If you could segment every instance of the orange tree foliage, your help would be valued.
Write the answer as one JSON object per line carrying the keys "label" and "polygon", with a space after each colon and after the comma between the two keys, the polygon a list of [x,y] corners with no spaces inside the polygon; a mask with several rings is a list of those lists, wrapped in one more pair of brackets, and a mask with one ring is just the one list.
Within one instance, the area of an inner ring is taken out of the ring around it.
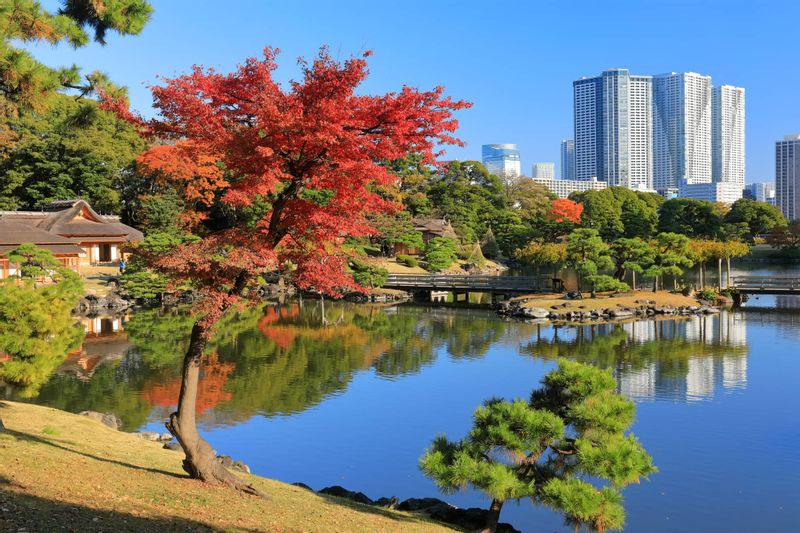
{"label": "orange tree foliage", "polygon": [[138,159],[139,170],[158,177],[179,191],[187,207],[181,220],[201,239],[179,245],[168,253],[147,257],[151,266],[169,275],[174,282],[190,281],[207,296],[200,310],[211,323],[238,298],[249,281],[266,270],[284,269],[299,287],[333,295],[360,289],[345,271],[344,239],[375,234],[365,216],[397,208],[374,191],[397,181],[384,164],[413,152],[421,155],[425,163],[434,164],[440,146],[463,143],[452,135],[458,125],[451,112],[471,105],[444,96],[441,86],[426,92],[404,86],[400,91],[379,95],[364,95],[356,91],[367,75],[367,54],[341,62],[332,59],[324,47],[311,63],[300,60],[301,78],[283,87],[273,79],[278,50],[265,48],[263,59],[249,58],[232,73],[222,74],[200,67],[151,89],[159,117],[146,121],[129,111],[124,100],[104,95],[104,106],[135,124],[158,143]]}
{"label": "orange tree foliage", "polygon": [[576,224],[580,224],[581,215],[583,211],[583,205],[566,198],[559,198],[552,201],[549,215],[551,219],[556,222],[564,222],[569,221]]}

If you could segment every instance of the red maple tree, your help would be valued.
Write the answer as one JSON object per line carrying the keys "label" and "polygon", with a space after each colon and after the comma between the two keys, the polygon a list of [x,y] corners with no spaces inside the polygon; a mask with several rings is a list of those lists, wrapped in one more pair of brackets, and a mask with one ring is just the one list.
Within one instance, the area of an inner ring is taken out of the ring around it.
{"label": "red maple tree", "polygon": [[367,76],[366,54],[339,63],[323,48],[312,62],[299,61],[302,78],[283,87],[273,78],[278,50],[266,47],[263,59],[249,58],[232,73],[224,74],[200,67],[151,89],[159,117],[146,121],[129,111],[123,100],[103,95],[103,105],[134,124],[158,143],[138,159],[139,169],[169,182],[185,199],[184,224],[200,238],[161,255],[148,257],[150,264],[177,283],[188,279],[203,295],[184,365],[179,407],[166,424],[187,453],[183,466],[192,477],[252,491],[218,465],[210,446],[198,435],[194,417],[201,356],[212,328],[222,313],[241,298],[254,277],[268,270],[286,270],[298,287],[333,295],[359,288],[345,271],[346,256],[342,248],[345,238],[374,234],[365,216],[396,208],[374,191],[397,180],[384,164],[413,152],[421,154],[425,163],[434,164],[441,145],[462,144],[453,134],[458,126],[451,113],[471,104],[444,96],[442,86],[426,92],[404,86],[400,91],[379,95],[359,94],[357,89]]}
{"label": "red maple tree", "polygon": [[549,215],[550,219],[556,222],[562,222],[569,221],[578,224],[580,221],[583,209],[583,205],[566,198],[557,198],[551,202],[551,207]]}

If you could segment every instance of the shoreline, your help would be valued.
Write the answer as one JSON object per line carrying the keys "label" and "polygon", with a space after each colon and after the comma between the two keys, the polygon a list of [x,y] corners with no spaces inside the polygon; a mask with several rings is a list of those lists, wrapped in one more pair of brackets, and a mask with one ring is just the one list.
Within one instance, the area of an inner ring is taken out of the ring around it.
{"label": "shoreline", "polygon": [[726,298],[719,298],[714,302],[699,300],[693,297],[669,292],[632,291],[624,293],[602,295],[592,298],[582,295],[577,298],[569,298],[567,293],[533,294],[520,296],[496,305],[495,310],[500,316],[518,319],[533,320],[544,320],[562,322],[589,322],[626,320],[647,318],[657,316],[693,316],[719,313],[721,308],[729,306],[731,302]]}

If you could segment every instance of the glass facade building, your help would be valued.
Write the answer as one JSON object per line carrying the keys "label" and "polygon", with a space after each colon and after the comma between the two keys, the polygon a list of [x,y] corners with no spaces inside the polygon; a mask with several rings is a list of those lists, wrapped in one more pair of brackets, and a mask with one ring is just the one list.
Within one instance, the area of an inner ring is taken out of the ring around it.
{"label": "glass facade building", "polygon": [[569,140],[562,140],[561,145],[561,179],[566,180],[575,180],[575,153],[574,140]]}
{"label": "glass facade building", "polygon": [[482,146],[482,161],[484,165],[490,173],[495,175],[506,181],[520,176],[521,172],[521,166],[520,153],[516,144],[489,144]]}
{"label": "glass facade building", "polygon": [[574,107],[574,141],[575,179],[588,180],[595,177],[609,185],[617,185],[637,189],[652,189],[652,79],[648,76],[633,76],[625,69],[611,69],[603,72],[600,76],[573,81]]}

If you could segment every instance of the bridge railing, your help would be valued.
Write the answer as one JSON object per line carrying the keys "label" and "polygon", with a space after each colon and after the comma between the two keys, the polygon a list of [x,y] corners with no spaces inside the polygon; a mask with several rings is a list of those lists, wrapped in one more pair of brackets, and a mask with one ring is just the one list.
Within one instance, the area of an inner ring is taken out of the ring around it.
{"label": "bridge railing", "polygon": [[786,277],[764,276],[732,276],[732,285],[734,289],[752,289],[777,290],[800,291],[800,277]]}
{"label": "bridge railing", "polygon": [[472,290],[476,291],[485,290],[507,290],[520,291],[529,290],[533,291],[538,290],[545,286],[545,278],[534,276],[498,276],[476,275],[446,275],[438,274],[424,275],[402,274],[392,274],[387,277],[384,287],[398,287],[428,289],[443,289]]}

